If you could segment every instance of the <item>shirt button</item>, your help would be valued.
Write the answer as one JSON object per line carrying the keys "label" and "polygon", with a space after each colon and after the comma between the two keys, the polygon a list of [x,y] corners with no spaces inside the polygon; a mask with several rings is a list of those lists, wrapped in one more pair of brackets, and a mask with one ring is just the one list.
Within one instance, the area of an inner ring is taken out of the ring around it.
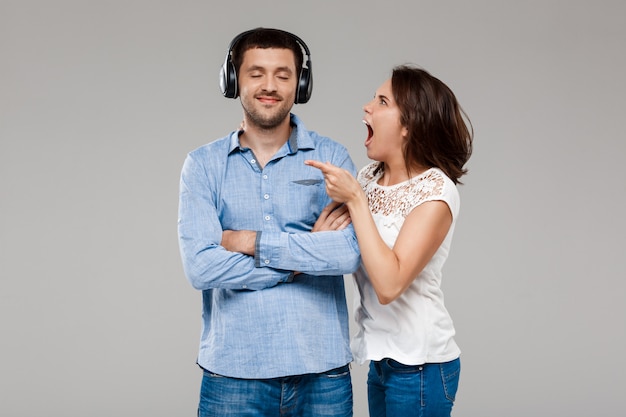
{"label": "shirt button", "polygon": [[266,194],[262,197],[267,200],[268,198],[269,200],[269,194]]}
{"label": "shirt button", "polygon": [[267,259],[263,262],[266,264],[269,264],[270,262],[271,261]]}
{"label": "shirt button", "polygon": [[257,163],[256,162],[256,160],[255,159],[251,159],[250,163],[251,162],[253,164]]}
{"label": "shirt button", "polygon": [[268,175],[264,174],[263,177],[263,179],[268,179]]}
{"label": "shirt button", "polygon": [[269,221],[270,220],[270,216],[266,216],[264,217],[266,221]]}
{"label": "shirt button", "polygon": [[247,285],[242,285],[243,290],[244,289],[247,289]]}

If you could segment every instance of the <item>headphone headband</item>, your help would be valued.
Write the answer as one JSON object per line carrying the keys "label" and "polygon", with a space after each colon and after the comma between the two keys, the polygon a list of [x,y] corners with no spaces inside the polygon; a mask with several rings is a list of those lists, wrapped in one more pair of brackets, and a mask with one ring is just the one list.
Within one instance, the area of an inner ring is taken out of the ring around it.
{"label": "headphone headband", "polygon": [[[230,42],[224,63],[220,71],[220,87],[223,95],[228,98],[235,98],[239,96],[237,76],[237,71],[232,61],[232,51],[239,41],[249,35],[265,28],[257,28],[251,30],[245,31],[239,34]],[[270,29],[272,30],[281,33],[290,37],[297,42],[301,49],[304,49],[303,59],[303,63],[299,77],[295,100],[295,104],[305,103],[309,100],[312,92],[312,77],[311,56],[309,48],[303,40],[297,36],[289,32],[278,29]]]}
{"label": "headphone headband", "polygon": [[[282,33],[292,38],[297,41],[299,45],[303,48],[307,56],[310,59],[311,54],[309,49],[305,42],[301,38],[294,34],[280,29],[272,29],[271,30]],[[258,31],[262,29],[267,29],[265,28],[258,28],[254,29],[248,30],[237,35],[231,42],[228,48],[228,53],[230,54],[237,43],[240,40],[248,35]]]}

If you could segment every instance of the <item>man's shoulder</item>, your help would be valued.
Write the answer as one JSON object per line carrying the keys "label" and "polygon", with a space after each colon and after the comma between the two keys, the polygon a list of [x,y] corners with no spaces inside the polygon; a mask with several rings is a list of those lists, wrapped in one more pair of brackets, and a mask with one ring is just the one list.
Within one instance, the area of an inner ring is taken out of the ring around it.
{"label": "man's shoulder", "polygon": [[231,133],[221,138],[212,141],[198,147],[188,153],[193,157],[207,157],[213,155],[221,157],[220,151],[228,152],[230,147],[230,141],[232,133]]}
{"label": "man's shoulder", "polygon": [[316,145],[321,146],[333,147],[342,148],[346,148],[341,143],[327,136],[322,135],[314,131],[308,131],[309,135]]}
{"label": "man's shoulder", "polygon": [[328,136],[322,135],[315,131],[308,130],[305,131],[307,136],[310,141],[310,147],[318,151],[325,152],[331,151],[332,152],[347,152],[347,148],[342,144],[336,140]]}

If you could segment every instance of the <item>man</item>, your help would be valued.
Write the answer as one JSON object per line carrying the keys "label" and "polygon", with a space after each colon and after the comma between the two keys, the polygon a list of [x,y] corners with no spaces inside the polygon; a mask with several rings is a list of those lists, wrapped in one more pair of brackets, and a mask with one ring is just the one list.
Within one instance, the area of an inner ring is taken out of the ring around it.
{"label": "man", "polygon": [[[191,152],[186,158],[181,175],[179,217],[179,240],[184,268],[188,281],[203,294],[203,323],[198,364],[204,370],[199,407],[199,416],[352,416],[352,394],[349,367],[352,358],[349,346],[348,318],[342,274],[352,273],[359,266],[359,252],[354,232],[344,209],[332,211],[321,172],[304,164],[307,159],[327,161],[356,173],[346,148],[307,129],[291,109],[294,103],[305,103],[311,95],[312,79],[309,48],[295,35],[276,29],[259,28],[239,34],[231,43],[221,75],[221,88],[226,97],[239,97],[243,108],[243,128]],[[304,68],[303,48],[308,58]]]}

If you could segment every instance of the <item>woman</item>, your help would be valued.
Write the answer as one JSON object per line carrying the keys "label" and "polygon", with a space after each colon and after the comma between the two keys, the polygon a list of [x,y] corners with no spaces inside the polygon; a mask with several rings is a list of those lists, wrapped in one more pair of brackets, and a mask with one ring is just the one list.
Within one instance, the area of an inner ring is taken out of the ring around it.
{"label": "woman", "polygon": [[467,171],[464,167],[471,154],[473,133],[470,124],[452,92],[445,84],[422,69],[409,66],[395,67],[390,78],[379,87],[373,100],[364,106],[364,121],[369,131],[365,143],[368,157],[375,161],[362,169],[356,179],[347,171],[327,163],[312,160],[305,163],[320,169],[324,174],[328,193],[335,202],[344,204],[347,208],[359,242],[362,264],[355,276],[360,302],[354,314],[359,330],[351,343],[356,361],[362,364],[369,360],[368,397],[370,416],[450,416],[460,375],[460,351],[453,338],[455,332],[451,318],[444,305],[441,287],[442,267],[448,255],[459,208],[459,196],[456,186]]}

